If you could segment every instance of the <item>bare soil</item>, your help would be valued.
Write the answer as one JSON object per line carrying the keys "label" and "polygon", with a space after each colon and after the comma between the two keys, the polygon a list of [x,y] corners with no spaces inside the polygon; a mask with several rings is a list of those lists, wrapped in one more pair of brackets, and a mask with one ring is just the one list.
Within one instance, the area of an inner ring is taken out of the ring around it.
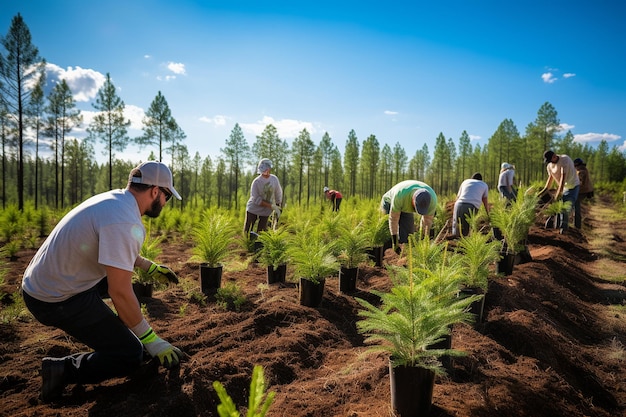
{"label": "bare soil", "polygon": [[[240,312],[226,311],[209,298],[207,305],[192,301],[182,285],[155,292],[152,298],[143,298],[150,322],[160,335],[182,349],[188,355],[179,368],[169,371],[150,362],[130,377],[111,380],[98,385],[68,386],[61,400],[51,405],[39,401],[41,359],[46,356],[61,356],[87,349],[58,330],[48,328],[29,318],[0,324],[0,416],[216,416],[217,397],[211,383],[221,381],[235,402],[245,410],[253,365],[263,364],[269,387],[277,396],[268,416],[311,417],[366,417],[391,416],[387,358],[382,355],[364,355],[363,337],[356,332],[358,306],[354,296],[372,300],[369,289],[387,290],[391,285],[385,268],[362,266],[355,294],[340,294],[337,276],[327,279],[323,303],[317,308],[299,306],[297,284],[289,282],[260,287],[266,280],[266,269],[253,262],[241,271],[224,271],[223,284],[236,281],[248,298]],[[533,261],[517,264],[511,276],[492,275],[485,301],[485,322],[454,326],[451,346],[467,352],[467,356],[452,360],[446,376],[436,378],[431,416],[491,417],[500,416],[626,416],[626,342],[625,301],[626,219],[607,215],[612,212],[609,201],[599,199],[587,212],[582,230],[561,236],[557,230],[544,230],[540,216],[527,241]],[[191,255],[191,243],[170,237],[159,260],[173,267],[182,279],[199,290],[198,265],[187,262]],[[2,291],[8,294],[18,290],[22,272],[35,251],[22,251]],[[401,262],[390,249],[385,256],[385,263]],[[5,306],[11,301],[5,296],[2,301]]]}

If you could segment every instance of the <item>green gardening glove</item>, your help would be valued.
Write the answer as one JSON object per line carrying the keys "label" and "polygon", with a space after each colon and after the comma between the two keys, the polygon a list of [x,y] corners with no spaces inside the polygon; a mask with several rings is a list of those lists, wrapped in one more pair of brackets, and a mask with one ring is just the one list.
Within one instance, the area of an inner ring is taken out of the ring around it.
{"label": "green gardening glove", "polygon": [[174,272],[168,267],[163,265],[159,265],[155,263],[152,263],[147,272],[151,277],[161,282],[166,284],[171,283],[178,284],[178,279]]}
{"label": "green gardening glove", "polygon": [[182,351],[159,337],[156,334],[150,327],[143,335],[139,337],[140,340],[151,357],[158,359],[161,365],[167,368],[171,368],[179,364],[184,355]]}

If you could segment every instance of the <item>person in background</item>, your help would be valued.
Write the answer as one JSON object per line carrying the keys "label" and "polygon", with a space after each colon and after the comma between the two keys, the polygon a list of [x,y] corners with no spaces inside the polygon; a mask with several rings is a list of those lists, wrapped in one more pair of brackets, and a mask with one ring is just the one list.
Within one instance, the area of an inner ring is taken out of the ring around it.
{"label": "person in background", "polygon": [[482,179],[481,173],[474,173],[470,179],[466,179],[461,184],[457,194],[457,198],[454,207],[452,229],[453,236],[467,236],[470,231],[470,226],[467,220],[468,217],[476,214],[480,208],[482,203],[489,215],[488,192],[488,186]]}
{"label": "person in background", "polygon": [[[94,351],[58,358],[45,357],[42,361],[42,384],[41,399],[47,403],[59,398],[67,384],[92,384],[116,377],[127,376],[141,365],[145,351],[167,368],[178,365],[184,354],[179,349],[157,336],[143,315],[131,284],[134,268],[141,268],[156,278],[178,283],[176,276],[168,267],[156,264],[139,255],[146,233],[141,216],[157,217],[171,197],[181,198],[173,186],[172,174],[168,167],[160,162],[148,161],[132,169],[126,189],[109,191],[89,198],[62,218],[41,246],[25,270],[22,282],[22,293],[26,305],[35,318],[43,324],[61,329]],[[104,282],[117,314],[101,299],[99,288]]]}
{"label": "person in background", "polygon": [[590,177],[590,175],[585,163],[581,158],[577,158],[573,161],[576,169],[580,184],[580,187],[578,197],[574,206],[574,219],[575,227],[579,229],[581,228],[582,219],[581,208],[581,201],[587,199],[592,199],[594,192],[593,183]]}
{"label": "person in background", "polygon": [[550,201],[557,201],[561,195],[564,202],[570,202],[571,206],[569,210],[564,210],[559,234],[564,234],[568,232],[569,215],[571,210],[575,205],[578,195],[580,182],[573,161],[569,156],[564,154],[558,155],[549,150],[544,152],[543,156],[548,175],[547,181],[543,189],[539,191],[538,195],[544,194],[550,187],[553,182],[557,184],[557,192],[552,196]]}
{"label": "person in background", "polygon": [[341,204],[342,199],[342,195],[339,191],[335,190],[332,190],[327,187],[324,187],[324,193],[327,199],[330,200],[333,212],[338,212]]}
{"label": "person in background", "polygon": [[414,217],[415,211],[422,216],[420,222],[420,228],[423,234],[428,236],[430,231],[437,206],[437,196],[433,189],[428,185],[420,181],[412,180],[406,180],[397,184],[384,194],[381,200],[381,209],[385,214],[389,214],[389,228],[392,239],[393,250],[398,254],[401,250],[399,244],[408,242],[408,236],[415,232],[415,226]]}
{"label": "person in background", "polygon": [[244,234],[247,235],[251,234],[254,224],[258,221],[256,234],[267,229],[267,226],[269,217],[273,210],[278,218],[281,214],[280,208],[283,197],[283,191],[277,176],[271,174],[272,162],[270,159],[264,158],[259,161],[257,168],[258,175],[252,182],[250,192],[250,197],[246,206],[246,213],[244,227]]}
{"label": "person in background", "polygon": [[506,198],[509,201],[516,201],[516,191],[513,186],[514,184],[515,166],[505,162],[502,163],[498,181],[498,189],[501,196]]}

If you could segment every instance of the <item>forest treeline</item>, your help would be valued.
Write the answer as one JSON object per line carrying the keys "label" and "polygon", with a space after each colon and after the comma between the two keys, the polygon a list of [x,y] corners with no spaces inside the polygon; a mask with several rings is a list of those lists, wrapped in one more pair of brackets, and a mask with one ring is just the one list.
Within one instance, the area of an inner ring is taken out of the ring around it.
{"label": "forest treeline", "polygon": [[[347,197],[378,198],[397,182],[406,179],[417,179],[429,183],[438,194],[448,195],[456,192],[460,182],[479,171],[491,188],[496,187],[501,163],[506,162],[516,165],[516,182],[524,184],[545,180],[546,176],[542,155],[548,149],[585,160],[595,182],[624,183],[626,176],[626,155],[603,140],[597,147],[575,142],[571,131],[562,132],[557,110],[548,101],[541,105],[534,120],[520,133],[513,120],[504,119],[484,145],[472,144],[467,132],[463,131],[458,138],[446,138],[442,132],[435,138],[415,138],[415,141],[435,142],[432,150],[425,144],[410,156],[398,142],[393,147],[382,142],[373,134],[360,139],[353,129],[343,138],[332,138],[326,132],[319,143],[315,143],[305,128],[290,142],[279,136],[276,127],[270,124],[249,144],[237,122],[217,156],[191,155],[185,143],[186,135],[175,119],[165,97],[158,91],[143,119],[141,136],[132,138],[127,134],[130,121],[124,117],[125,105],[108,73],[92,104],[98,115],[86,126],[67,83],[63,79],[53,85],[46,80],[46,62],[32,42],[30,31],[18,13],[12,20],[8,33],[1,41],[4,50],[0,52],[0,138],[2,143],[1,194],[2,208],[15,204],[22,211],[26,202],[61,209],[72,206],[92,195],[111,189],[125,187],[130,169],[140,162],[116,159],[115,155],[131,145],[138,145],[151,151],[148,159],[168,161],[174,175],[174,184],[184,200],[174,202],[181,208],[210,206],[237,208],[247,199],[257,160],[270,157],[274,164],[273,173],[278,176],[284,189],[286,203],[313,204],[321,199],[324,185],[339,190]],[[106,150],[107,162],[97,163],[94,148],[98,142]],[[72,130],[85,126],[88,133],[82,140],[72,136]],[[336,144],[344,142],[343,155]]]}

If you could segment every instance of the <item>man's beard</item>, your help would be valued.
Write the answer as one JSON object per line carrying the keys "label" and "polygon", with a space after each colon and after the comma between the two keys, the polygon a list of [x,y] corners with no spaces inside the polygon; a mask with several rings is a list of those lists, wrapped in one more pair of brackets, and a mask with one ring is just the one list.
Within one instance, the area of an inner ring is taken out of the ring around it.
{"label": "man's beard", "polygon": [[150,209],[146,211],[145,215],[149,216],[147,217],[155,218],[159,216],[161,211],[162,211],[163,207],[160,203],[160,193],[151,205]]}

